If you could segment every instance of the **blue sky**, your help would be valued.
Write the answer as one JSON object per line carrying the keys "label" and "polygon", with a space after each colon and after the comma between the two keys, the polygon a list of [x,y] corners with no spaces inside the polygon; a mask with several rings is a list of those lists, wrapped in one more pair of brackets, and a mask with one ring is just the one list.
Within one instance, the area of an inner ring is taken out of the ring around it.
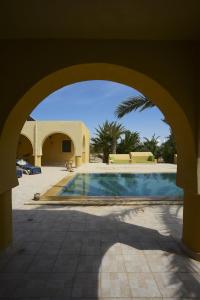
{"label": "blue sky", "polygon": [[[31,115],[37,120],[80,120],[84,122],[91,132],[91,136],[93,136],[95,132],[95,128],[106,120],[111,121],[117,120],[114,114],[115,109],[120,102],[127,99],[129,97],[138,94],[139,92],[132,88],[115,82],[98,80],[94,80],[90,81],[85,81],[66,86],[54,92],[44,99],[34,110]],[[157,137],[159,135],[162,142],[169,134],[169,127],[162,121],[163,115],[158,108],[152,108],[142,112],[133,112],[125,116],[118,121],[124,125],[127,129],[139,132],[141,137],[150,137],[155,133]]]}

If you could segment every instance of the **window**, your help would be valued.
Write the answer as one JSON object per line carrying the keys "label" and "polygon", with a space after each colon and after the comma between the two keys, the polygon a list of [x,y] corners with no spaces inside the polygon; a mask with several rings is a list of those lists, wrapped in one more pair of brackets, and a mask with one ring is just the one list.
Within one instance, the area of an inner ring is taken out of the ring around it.
{"label": "window", "polygon": [[71,140],[63,140],[62,143],[62,152],[71,152]]}

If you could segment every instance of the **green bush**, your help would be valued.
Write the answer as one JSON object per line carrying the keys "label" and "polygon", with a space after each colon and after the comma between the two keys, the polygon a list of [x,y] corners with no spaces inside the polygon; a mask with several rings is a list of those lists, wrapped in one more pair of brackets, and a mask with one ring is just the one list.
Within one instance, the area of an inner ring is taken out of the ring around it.
{"label": "green bush", "polygon": [[148,159],[148,161],[154,162],[155,160],[154,156],[149,156]]}

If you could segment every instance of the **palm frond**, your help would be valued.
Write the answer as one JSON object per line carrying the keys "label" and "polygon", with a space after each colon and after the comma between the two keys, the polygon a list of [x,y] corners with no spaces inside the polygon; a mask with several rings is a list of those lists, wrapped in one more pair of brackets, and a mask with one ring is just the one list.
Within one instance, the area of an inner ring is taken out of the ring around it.
{"label": "palm frond", "polygon": [[121,118],[128,113],[132,112],[137,110],[142,111],[148,108],[150,108],[155,106],[147,97],[140,95],[139,96],[135,96],[131,97],[119,104],[115,111],[115,115],[119,118]]}

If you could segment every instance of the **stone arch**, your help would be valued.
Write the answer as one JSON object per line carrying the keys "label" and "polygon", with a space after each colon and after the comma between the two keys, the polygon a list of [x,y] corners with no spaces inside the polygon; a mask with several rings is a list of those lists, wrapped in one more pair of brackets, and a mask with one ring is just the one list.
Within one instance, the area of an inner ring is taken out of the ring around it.
{"label": "stone arch", "polygon": [[33,152],[33,145],[31,140],[26,134],[22,133],[19,136],[18,144],[16,154],[16,158],[19,159],[24,159],[30,163],[32,164],[34,163]]}
{"label": "stone arch", "polygon": [[[64,166],[67,160],[72,160],[74,164],[75,158],[75,145],[72,138],[65,132],[59,132],[61,131],[57,132],[50,133],[43,138],[41,145],[42,161],[42,165],[52,165],[50,166],[59,165]],[[63,151],[62,146],[62,142],[65,140],[70,140],[71,142],[71,146],[70,151],[66,152]]]}
{"label": "stone arch", "polygon": [[8,173],[10,178],[6,178],[1,182],[0,191],[2,192],[17,185],[17,181],[15,173],[15,166],[13,153],[17,146],[18,136],[27,117],[34,108],[48,95],[54,91],[66,85],[81,81],[92,80],[109,80],[127,85],[136,89],[148,97],[160,108],[171,127],[175,135],[178,151],[178,163],[177,184],[185,189],[197,192],[196,148],[194,133],[189,120],[185,112],[178,102],[161,84],[145,74],[123,66],[104,63],[92,63],[76,65],[62,69],[51,74],[42,79],[31,88],[18,102],[11,112],[4,125],[1,137],[1,155],[8,151],[7,155],[9,158],[9,166],[2,163],[1,169],[10,169]]}
{"label": "stone arch", "polygon": [[48,136],[56,134],[62,134],[68,136],[73,143],[74,145],[75,151],[74,151],[76,154],[76,144],[74,140],[70,134],[66,131],[58,130],[54,130],[56,131],[52,131],[48,133],[43,136],[40,142],[40,148],[39,146],[40,151],[39,149],[41,156],[42,154],[42,148],[45,141]]}

